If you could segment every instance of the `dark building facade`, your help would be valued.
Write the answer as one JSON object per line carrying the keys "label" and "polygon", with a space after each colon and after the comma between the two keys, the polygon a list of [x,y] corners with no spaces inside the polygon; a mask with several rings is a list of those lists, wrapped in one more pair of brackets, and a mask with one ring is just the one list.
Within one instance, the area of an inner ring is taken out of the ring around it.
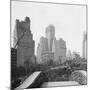
{"label": "dark building facade", "polygon": [[15,32],[14,36],[15,34],[14,39],[14,46],[17,50],[17,66],[19,67],[20,66],[24,66],[24,63],[28,60],[30,62],[34,63],[35,61],[34,51],[35,43],[33,39],[33,34],[31,32],[30,25],[30,21],[29,17],[26,17],[24,21],[19,21],[18,19],[16,20],[14,34]]}
{"label": "dark building facade", "polygon": [[11,67],[12,69],[16,67],[17,65],[17,49],[13,48],[11,48]]}

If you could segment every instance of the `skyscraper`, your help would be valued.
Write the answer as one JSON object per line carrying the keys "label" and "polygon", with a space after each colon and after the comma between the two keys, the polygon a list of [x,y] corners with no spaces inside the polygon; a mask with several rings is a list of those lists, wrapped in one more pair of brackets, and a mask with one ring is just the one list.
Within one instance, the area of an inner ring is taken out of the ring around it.
{"label": "skyscraper", "polygon": [[53,41],[55,37],[55,27],[54,26],[50,24],[47,28],[46,26],[46,37],[48,40],[48,50],[51,51],[52,51],[52,47]]}
{"label": "skyscraper", "polygon": [[56,40],[55,33],[55,27],[54,26],[50,24],[47,28],[46,26],[46,33],[45,31],[46,36],[45,34],[46,37],[41,37],[40,39],[40,43],[38,44],[37,53],[37,62],[40,63],[44,63],[50,60],[53,60],[53,62],[60,64],[66,61],[66,42],[61,38],[58,40]]}
{"label": "skyscraper", "polygon": [[86,59],[87,59],[87,33],[84,32],[83,35],[83,58]]}
{"label": "skyscraper", "polygon": [[24,21],[22,21],[16,20],[15,31],[16,32],[15,35],[17,35],[13,37],[16,37],[16,41],[14,40],[15,41],[14,48],[17,48],[17,66],[24,66],[24,62],[27,60],[31,61],[29,62],[34,62],[34,46],[35,44],[34,43],[33,36],[30,30],[30,21],[29,17],[26,17]]}
{"label": "skyscraper", "polygon": [[66,50],[67,50],[66,46],[66,42],[61,38],[58,40],[56,40],[55,45],[55,51],[54,56],[54,60],[61,64],[62,62],[63,64],[66,60]]}

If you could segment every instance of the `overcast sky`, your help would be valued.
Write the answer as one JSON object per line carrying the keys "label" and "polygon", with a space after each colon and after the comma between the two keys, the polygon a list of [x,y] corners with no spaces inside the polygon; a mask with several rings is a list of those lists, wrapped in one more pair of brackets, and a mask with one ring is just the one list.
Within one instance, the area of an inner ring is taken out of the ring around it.
{"label": "overcast sky", "polygon": [[86,6],[73,5],[57,4],[40,3],[26,2],[22,2],[12,1],[11,12],[11,27],[12,35],[11,35],[13,38],[13,32],[15,24],[15,20],[17,19],[24,20],[26,16],[30,17],[31,21],[31,29],[33,36],[34,41],[35,39],[35,55],[36,53],[37,46],[39,42],[41,36],[45,36],[45,29],[49,24],[53,24],[55,27],[55,34],[57,41],[59,38],[63,38],[66,42],[67,50],[69,50],[70,49],[73,53],[73,51],[80,52],[80,55],[82,55],[82,44],[83,36],[83,32],[86,31]]}

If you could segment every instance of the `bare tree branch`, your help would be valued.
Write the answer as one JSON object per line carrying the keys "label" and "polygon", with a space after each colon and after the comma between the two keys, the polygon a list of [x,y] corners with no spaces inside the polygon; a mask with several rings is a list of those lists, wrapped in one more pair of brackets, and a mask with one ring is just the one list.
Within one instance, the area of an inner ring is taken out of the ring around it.
{"label": "bare tree branch", "polygon": [[26,29],[18,40],[15,46],[14,47],[15,49],[17,45],[19,45],[20,40],[23,38],[26,32]]}

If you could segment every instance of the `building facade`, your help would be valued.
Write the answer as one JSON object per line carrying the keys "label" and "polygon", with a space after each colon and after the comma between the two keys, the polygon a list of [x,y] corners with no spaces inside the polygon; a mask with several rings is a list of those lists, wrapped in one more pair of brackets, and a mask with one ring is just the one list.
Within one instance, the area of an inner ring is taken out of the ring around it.
{"label": "building facade", "polygon": [[52,25],[48,25],[50,26],[46,27],[46,37],[48,41],[48,51],[52,51],[53,39],[54,41],[55,35],[55,27]]}
{"label": "building facade", "polygon": [[17,67],[17,49],[11,48],[11,70],[12,70]]}
{"label": "building facade", "polygon": [[58,40],[56,40],[55,45],[55,49],[54,60],[58,62],[56,63],[60,63],[61,64],[65,62],[66,60],[66,49],[67,51],[66,46],[66,42],[61,38]]}
{"label": "building facade", "polygon": [[16,20],[15,31],[16,34],[13,34],[17,36],[13,36],[17,38],[14,38],[14,48],[18,49],[17,50],[17,66],[19,67],[20,66],[24,66],[25,61],[28,60],[29,60],[29,61],[34,63],[35,62],[34,59],[35,55],[34,57],[34,50],[35,44],[33,38],[33,36],[30,29],[30,21],[29,17],[26,17],[24,21],[22,21]]}
{"label": "building facade", "polygon": [[86,59],[87,59],[87,33],[84,32],[83,35],[83,58]]}

